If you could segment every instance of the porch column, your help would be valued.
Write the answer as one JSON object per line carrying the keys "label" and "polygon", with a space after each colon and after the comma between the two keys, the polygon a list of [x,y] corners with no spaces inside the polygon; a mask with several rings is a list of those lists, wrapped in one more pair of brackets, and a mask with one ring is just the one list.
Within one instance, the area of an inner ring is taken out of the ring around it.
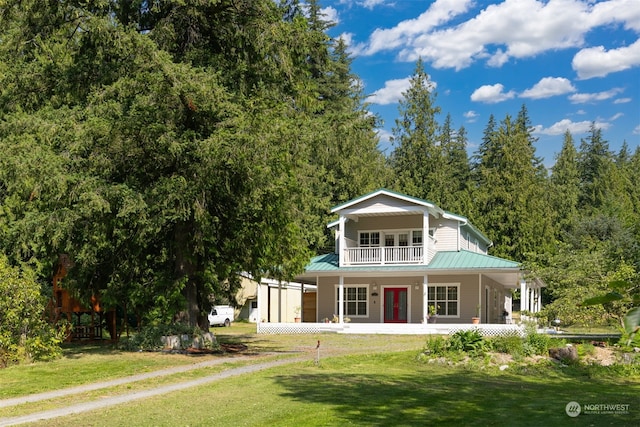
{"label": "porch column", "polygon": [[528,310],[528,288],[525,280],[521,280],[520,285],[521,300],[520,309],[521,312],[527,310]]}
{"label": "porch column", "polygon": [[340,274],[339,281],[339,293],[338,302],[339,306],[338,311],[339,322],[341,325],[344,321],[344,277]]}
{"label": "porch column", "polygon": [[340,215],[339,219],[338,234],[339,232],[338,243],[339,265],[341,268],[344,264],[344,260],[346,248],[345,233],[345,217],[342,215]]}
{"label": "porch column", "polygon": [[281,280],[278,280],[278,323],[281,323],[282,321],[281,311],[282,299],[282,284]]}
{"label": "porch column", "polygon": [[426,275],[424,276],[423,277],[423,308],[422,321],[426,323],[428,316],[428,303],[429,299],[428,290],[428,276]]}
{"label": "porch column", "polygon": [[[487,319],[483,319],[482,316],[483,309],[482,304],[482,274],[478,274],[478,300],[476,306],[475,308],[474,306],[474,317],[477,315],[480,319],[480,323],[485,323]],[[480,307],[479,312],[478,311],[478,307]]]}
{"label": "porch column", "polygon": [[259,327],[262,319],[261,308],[261,299],[260,295],[261,291],[262,280],[258,281],[257,281],[256,302],[256,310],[257,312],[256,323],[258,327],[257,331],[259,332]]}
{"label": "porch column", "polygon": [[304,282],[300,282],[300,308],[299,314],[301,323],[303,322],[304,314]]}
{"label": "porch column", "polygon": [[[430,240],[429,235],[429,214],[426,208],[423,214],[423,264],[426,265],[430,262],[428,255],[429,253]],[[426,280],[426,275],[425,278]]]}

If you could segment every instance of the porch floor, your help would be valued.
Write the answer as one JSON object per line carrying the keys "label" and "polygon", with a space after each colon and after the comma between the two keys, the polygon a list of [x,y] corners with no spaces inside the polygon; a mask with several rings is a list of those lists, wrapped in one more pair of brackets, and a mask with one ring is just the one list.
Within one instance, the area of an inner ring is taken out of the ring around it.
{"label": "porch floor", "polygon": [[257,334],[299,334],[322,333],[365,334],[385,334],[400,335],[404,334],[413,335],[451,334],[461,330],[479,330],[483,336],[516,335],[524,336],[524,326],[515,324],[417,324],[365,323],[257,323]]}

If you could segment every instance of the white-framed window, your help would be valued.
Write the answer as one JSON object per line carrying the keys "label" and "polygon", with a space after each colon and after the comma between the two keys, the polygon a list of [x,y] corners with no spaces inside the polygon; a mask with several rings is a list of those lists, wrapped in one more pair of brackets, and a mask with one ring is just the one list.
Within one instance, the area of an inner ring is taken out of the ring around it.
{"label": "white-framed window", "polygon": [[395,246],[395,235],[393,234],[385,234],[385,246],[388,247]]}
{"label": "white-framed window", "polygon": [[437,314],[440,316],[459,317],[459,283],[452,283],[450,284],[435,284],[428,286],[428,306],[437,306]]}
{"label": "white-framed window", "polygon": [[407,246],[422,246],[423,242],[423,230],[386,230],[382,231],[359,231],[359,247],[378,247],[382,245],[389,247],[398,246],[402,247]]}
{"label": "white-framed window", "polygon": [[374,231],[376,232],[359,232],[359,243],[360,247],[376,247],[380,246],[380,232]]}
{"label": "white-framed window", "polygon": [[[368,285],[344,285],[343,289],[344,293],[343,299],[344,309],[344,315],[350,317],[368,317]],[[335,314],[338,315],[339,311],[339,292],[340,288],[336,284],[335,301],[336,301],[335,305],[336,309]]]}
{"label": "white-framed window", "polygon": [[413,230],[412,233],[412,245],[415,246],[422,246],[423,242],[423,234],[422,230]]}

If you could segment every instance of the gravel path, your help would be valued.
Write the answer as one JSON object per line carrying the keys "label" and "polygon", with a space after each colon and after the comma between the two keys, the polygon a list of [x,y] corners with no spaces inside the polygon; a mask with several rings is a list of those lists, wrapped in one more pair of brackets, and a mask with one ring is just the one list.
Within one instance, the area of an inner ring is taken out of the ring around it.
{"label": "gravel path", "polygon": [[[254,372],[283,365],[309,360],[308,356],[260,363],[229,369],[219,373],[192,380],[161,386],[151,389],[123,394],[116,396],[102,398],[98,400],[34,413],[26,415],[6,418],[0,418],[0,426],[10,426],[34,422],[90,411],[124,403],[194,387],[227,378]],[[0,407],[4,407],[33,402],[105,388],[138,381],[187,371],[228,362],[232,360],[238,361],[256,358],[239,356],[232,359],[218,359],[185,366],[180,366],[118,379],[43,393],[8,399],[0,401]]]}

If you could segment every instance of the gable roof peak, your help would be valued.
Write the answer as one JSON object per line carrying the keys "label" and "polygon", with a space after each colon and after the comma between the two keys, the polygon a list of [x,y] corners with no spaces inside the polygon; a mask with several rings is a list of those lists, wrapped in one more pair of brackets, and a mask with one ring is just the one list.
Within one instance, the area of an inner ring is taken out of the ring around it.
{"label": "gable roof peak", "polygon": [[335,213],[342,210],[364,201],[378,196],[383,195],[406,201],[412,203],[420,205],[436,211],[441,214],[445,212],[434,203],[426,200],[411,196],[391,190],[384,188],[380,188],[371,192],[350,200],[334,207],[331,209],[331,213]]}

